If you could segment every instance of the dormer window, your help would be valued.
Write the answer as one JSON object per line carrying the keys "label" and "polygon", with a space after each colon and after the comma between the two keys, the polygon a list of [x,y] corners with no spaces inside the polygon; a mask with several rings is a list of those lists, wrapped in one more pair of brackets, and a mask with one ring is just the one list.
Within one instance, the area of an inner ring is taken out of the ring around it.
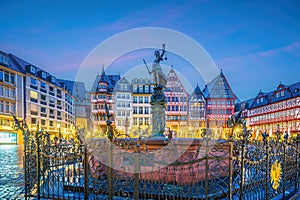
{"label": "dormer window", "polygon": [[45,72],[41,72],[41,75],[43,79],[46,79],[46,73]]}
{"label": "dormer window", "polygon": [[284,90],[281,91],[281,96],[284,96]]}
{"label": "dormer window", "polygon": [[36,72],[36,70],[34,66],[30,66],[30,72],[35,74]]}
{"label": "dormer window", "polygon": [[51,82],[54,83],[56,82],[56,79],[53,75],[51,78]]}
{"label": "dormer window", "polygon": [[9,60],[6,56],[0,55],[0,62],[4,64],[9,65]]}
{"label": "dormer window", "polygon": [[263,97],[261,97],[260,100],[261,104],[263,101]]}

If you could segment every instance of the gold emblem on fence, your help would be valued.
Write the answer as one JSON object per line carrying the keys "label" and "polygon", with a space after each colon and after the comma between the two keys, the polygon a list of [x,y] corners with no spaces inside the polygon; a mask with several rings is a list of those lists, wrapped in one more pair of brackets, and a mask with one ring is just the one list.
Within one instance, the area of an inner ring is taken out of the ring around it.
{"label": "gold emblem on fence", "polygon": [[276,189],[280,186],[279,185],[281,179],[282,171],[280,161],[279,163],[277,159],[272,165],[270,174],[271,180],[271,184],[273,189],[278,190]]}

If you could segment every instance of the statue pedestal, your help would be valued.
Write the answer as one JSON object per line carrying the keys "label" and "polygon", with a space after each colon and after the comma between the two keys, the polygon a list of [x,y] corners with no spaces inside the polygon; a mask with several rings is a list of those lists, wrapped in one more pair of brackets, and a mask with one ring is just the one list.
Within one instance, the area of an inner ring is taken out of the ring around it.
{"label": "statue pedestal", "polygon": [[165,104],[166,104],[165,97],[163,89],[164,88],[159,85],[154,88],[154,91],[151,97],[151,102],[149,103],[153,106],[151,106],[152,122],[152,137],[165,137],[164,133],[165,129],[165,109],[166,111]]}

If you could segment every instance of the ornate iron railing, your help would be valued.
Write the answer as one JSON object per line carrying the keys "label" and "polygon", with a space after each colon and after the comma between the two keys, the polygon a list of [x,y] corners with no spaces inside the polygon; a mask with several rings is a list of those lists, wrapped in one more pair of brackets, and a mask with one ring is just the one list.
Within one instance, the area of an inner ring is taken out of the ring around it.
{"label": "ornate iron railing", "polygon": [[[42,130],[30,131],[25,123],[19,121],[15,118],[15,127],[23,132],[24,140],[25,197],[28,199],[32,198],[65,199],[270,199],[281,194],[282,199],[288,199],[291,194],[299,189],[299,144],[300,138],[277,137],[271,138],[265,133],[262,141],[252,141],[251,132],[247,131],[242,120],[232,118],[228,126],[232,128],[239,125],[242,129],[240,133],[230,132],[225,140],[213,140],[209,129],[202,130],[202,139],[189,140],[165,138],[161,139],[145,138],[132,139],[127,136],[120,138],[109,122],[105,138],[87,138],[81,137],[81,142],[67,141],[60,139],[52,142],[48,133]],[[78,130],[79,136],[85,136],[84,130]]]}

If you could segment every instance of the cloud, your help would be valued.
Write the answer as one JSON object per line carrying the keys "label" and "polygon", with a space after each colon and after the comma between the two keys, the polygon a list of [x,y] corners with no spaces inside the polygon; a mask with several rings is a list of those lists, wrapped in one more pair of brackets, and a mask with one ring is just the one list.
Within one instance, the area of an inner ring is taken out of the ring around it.
{"label": "cloud", "polygon": [[220,63],[225,63],[229,62],[231,63],[250,60],[255,61],[256,61],[269,58],[273,56],[275,56],[281,53],[287,53],[293,55],[299,55],[300,49],[300,41],[295,41],[297,42],[294,42],[285,46],[277,48],[266,50],[268,51],[261,51],[244,55],[240,55],[231,57],[228,57],[218,61]]}

